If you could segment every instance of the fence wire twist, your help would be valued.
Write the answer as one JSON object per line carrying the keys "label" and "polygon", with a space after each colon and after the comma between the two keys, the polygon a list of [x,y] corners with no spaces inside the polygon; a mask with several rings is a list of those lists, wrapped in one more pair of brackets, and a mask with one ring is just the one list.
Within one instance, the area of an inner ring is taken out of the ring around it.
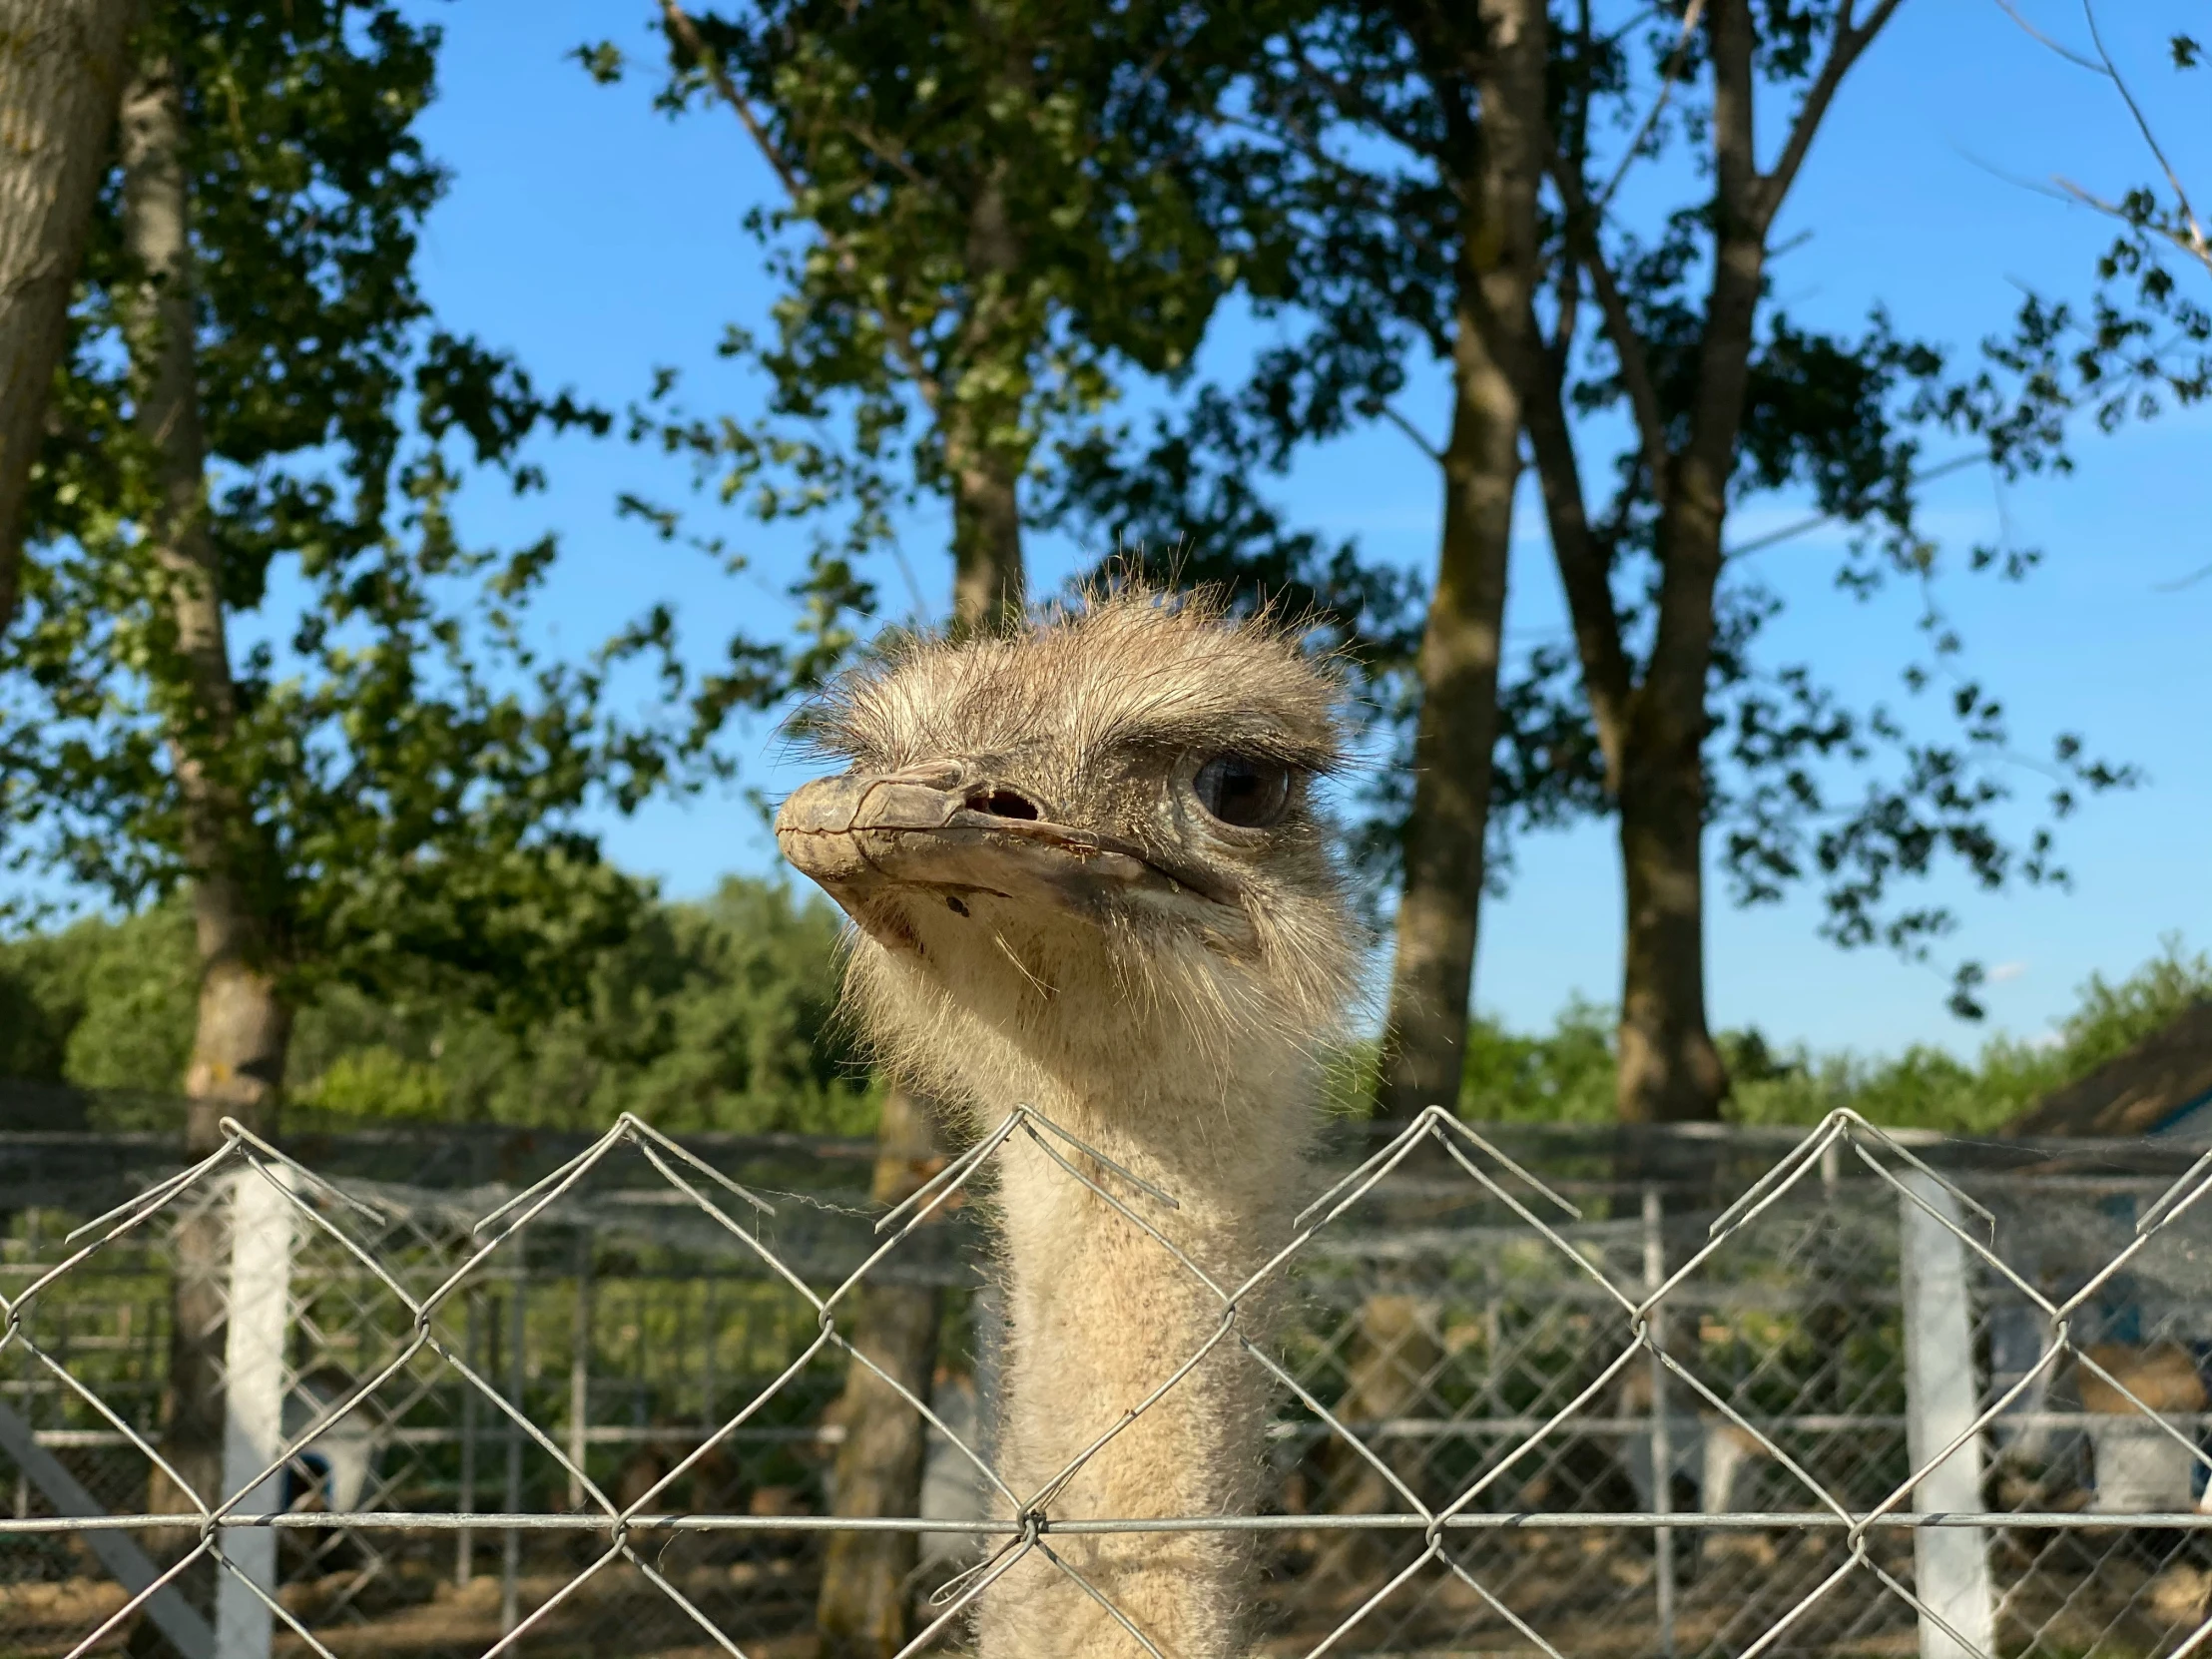
{"label": "fence wire twist", "polygon": [[[2212,1274],[2199,1202],[2212,1185],[2212,1152],[2168,1180],[2059,1169],[1997,1183],[1953,1176],[1850,1111],[1836,1111],[1715,1214],[1583,1159],[1549,1181],[1484,1134],[1433,1108],[1339,1178],[1241,1283],[1211,1276],[1177,1240],[1178,1199],[1023,1106],[884,1214],[745,1185],[634,1116],[502,1201],[331,1179],[233,1122],[215,1154],[55,1237],[33,1206],[10,1217],[0,1352],[0,1453],[18,1467],[14,1516],[0,1516],[0,1653],[93,1653],[150,1624],[187,1658],[408,1651],[494,1654],[587,1641],[606,1584],[660,1596],[699,1647],[759,1659],[803,1635],[825,1535],[897,1532],[931,1540],[909,1577],[920,1604],[901,1655],[964,1644],[971,1610],[1032,1557],[1106,1611],[1138,1652],[1163,1646],[1054,1540],[1103,1534],[1248,1533],[1265,1547],[1260,1650],[1648,1652],[2198,1653],[2212,1637],[2204,1361],[2212,1351]],[[990,1293],[943,1227],[1015,1141],[1128,1222],[1219,1309],[1204,1341],[1032,1490],[1003,1478],[990,1433]],[[1073,1481],[1221,1350],[1259,1367],[1278,1389],[1267,1500],[1257,1514],[1099,1517],[1054,1512]],[[930,1500],[906,1514],[838,1515],[821,1455],[850,1428],[826,1407],[856,1367],[927,1426]],[[853,1342],[854,1303],[923,1253],[918,1282],[965,1290],[966,1362],[919,1385]],[[221,1476],[184,1467],[191,1366],[220,1371]],[[196,1292],[221,1298],[222,1355],[193,1357],[185,1309]],[[476,1584],[479,1542],[500,1544],[496,1633]],[[631,1379],[608,1379],[607,1331],[635,1337]],[[685,1370],[683,1422],[654,1367]],[[1246,1312],[1266,1298],[1292,1311],[1255,1330]],[[619,1401],[629,1385],[632,1422],[593,1422]]]}

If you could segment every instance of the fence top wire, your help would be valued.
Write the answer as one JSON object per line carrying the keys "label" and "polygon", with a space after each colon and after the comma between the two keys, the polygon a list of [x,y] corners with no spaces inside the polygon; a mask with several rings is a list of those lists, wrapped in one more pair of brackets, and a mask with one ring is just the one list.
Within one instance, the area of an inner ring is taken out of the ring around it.
{"label": "fence top wire", "polygon": [[[388,1217],[435,1229],[467,1228],[585,1159],[590,1166],[543,1228],[519,1245],[532,1259],[564,1249],[552,1232],[575,1226],[708,1262],[759,1257],[644,1160],[606,1157],[605,1135],[510,1126],[371,1122],[295,1112],[272,1138],[273,1147]],[[1728,1125],[1623,1125],[1479,1124],[1479,1139],[1502,1170],[1538,1181],[1543,1209],[1597,1198],[1597,1217],[1553,1213],[1558,1240],[1601,1250],[1640,1238],[1641,1225],[1620,1196],[1648,1189],[1665,1195],[1669,1235],[1730,1218],[1727,1208],[1818,1138],[1802,1128]],[[1423,1131],[1341,1121],[1331,1125],[1312,1167],[1314,1191],[1332,1191],[1363,1169],[1382,1172],[1359,1185],[1361,1201],[1304,1245],[1307,1260],[1414,1261],[1446,1250],[1481,1251],[1528,1237],[1530,1219],[1478,1184]],[[1883,1141],[2015,1216],[2031,1217],[2047,1251],[2055,1229],[2101,1240],[2117,1220],[2094,1199],[2143,1195],[2186,1175],[2202,1149],[2156,1138],[2034,1141],[1945,1137],[1929,1132],[1880,1131]],[[174,1177],[183,1158],[181,1135],[81,1127],[101,1099],[92,1092],[1,1082],[0,1213],[40,1206],[92,1214],[123,1205]],[[867,1139],[708,1132],[676,1137],[704,1165],[773,1200],[775,1249],[818,1273],[848,1273],[864,1255],[833,1218],[880,1212],[867,1193],[875,1146]],[[892,1272],[933,1282],[973,1283],[973,1213],[911,1242]],[[1879,1188],[1877,1172],[1832,1148],[1819,1175],[1831,1190]],[[2066,1210],[2036,1212],[2059,1189],[2069,1196]],[[158,1097],[131,1096],[129,1109],[143,1115]]]}
{"label": "fence top wire", "polygon": [[[164,1096],[0,1078],[0,1203],[38,1202],[37,1189],[75,1193],[172,1172],[182,1161],[185,1101]],[[604,1131],[361,1119],[291,1108],[272,1137],[275,1144],[330,1178],[453,1193],[528,1187],[595,1145]],[[1740,1190],[1816,1133],[1812,1126],[1716,1124],[1632,1125],[1484,1122],[1478,1106],[1467,1114],[1489,1145],[1568,1195],[1634,1184]],[[2042,1179],[2174,1178],[2206,1149],[2185,1137],[2042,1139],[1958,1136],[1931,1130],[1891,1128],[1880,1134],[1952,1176],[2030,1176]],[[717,1168],[752,1171],[764,1185],[820,1194],[864,1193],[876,1148],[869,1138],[684,1130],[676,1138]],[[1338,1119],[1328,1127],[1316,1161],[1320,1171],[1349,1169],[1400,1137],[1400,1126]],[[1418,1163],[1394,1176],[1394,1190],[1418,1191],[1423,1171]],[[1870,1178],[1853,1166],[1834,1173],[1844,1179]]]}

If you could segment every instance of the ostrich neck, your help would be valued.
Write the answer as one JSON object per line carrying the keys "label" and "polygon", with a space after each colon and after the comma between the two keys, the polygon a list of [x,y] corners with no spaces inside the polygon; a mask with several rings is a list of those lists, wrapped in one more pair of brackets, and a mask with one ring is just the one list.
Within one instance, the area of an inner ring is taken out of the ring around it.
{"label": "ostrich neck", "polygon": [[[1239,1302],[1235,1331],[1219,1339],[1225,1306],[1192,1267],[1233,1292],[1286,1238],[1314,1117],[1314,1079],[1278,1074],[1229,1098],[1153,1099],[1139,1106],[1040,1088],[1036,1108],[1097,1152],[1174,1198],[1172,1209],[1063,1144],[1050,1146],[1113,1199],[1076,1180],[1037,1140],[1019,1132],[1004,1146],[1000,1188],[1008,1328],[999,1470],[1020,1501],[1045,1517],[1048,1544],[1172,1659],[1221,1659],[1238,1651],[1252,1546],[1240,1533],[1050,1535],[1050,1524],[1074,1519],[1206,1516],[1249,1512],[1257,1493],[1269,1380],[1235,1338],[1263,1336],[1269,1294]],[[984,1598],[979,1623],[983,1659],[1136,1659],[1144,1650],[1067,1575],[1034,1552]]]}

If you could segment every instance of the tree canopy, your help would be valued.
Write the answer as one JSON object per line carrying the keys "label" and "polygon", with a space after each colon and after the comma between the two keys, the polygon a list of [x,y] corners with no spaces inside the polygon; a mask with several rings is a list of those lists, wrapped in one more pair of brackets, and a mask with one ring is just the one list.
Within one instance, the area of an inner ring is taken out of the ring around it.
{"label": "tree canopy", "polygon": [[[957,630],[1002,626],[1030,593],[1024,536],[1069,531],[1114,571],[1206,582],[1316,622],[1385,755],[1347,826],[1382,915],[1406,917],[1384,1048],[1395,1065],[1409,1008],[1426,1008],[1431,1065],[1382,1088],[1401,1105],[1461,1074],[1475,907],[1510,867],[1508,839],[1594,815],[1614,821],[1631,926],[1612,1063],[1629,1116],[1715,1111],[1738,1061],[1764,1087],[1766,1059],[1705,1030],[1706,857],[1741,904],[1811,888],[1833,941],[1954,957],[1953,1008],[1977,1013],[1974,954],[1914,883],[1945,866],[1982,888],[2063,880],[2055,821],[2136,774],[2064,732],[2023,771],[2007,701],[1967,663],[1945,600],[1951,570],[2026,577],[2032,548],[1939,548],[1921,509],[1938,437],[2003,470],[2064,467],[2080,427],[2119,427],[2206,390],[2205,234],[2149,123],[2150,185],[2089,199],[2120,226],[2086,304],[2039,296],[1976,358],[1876,303],[1841,325],[1783,302],[1773,277],[1778,217],[1829,112],[1900,0],[1714,1],[1682,16],[1524,0],[1382,11],[1316,0],[1212,8],[776,4],[721,12],[660,0],[648,55],[587,43],[574,59],[673,117],[730,124],[765,161],[766,195],[736,202],[767,257],[770,326],[721,341],[756,372],[757,409],[698,410],[682,372],[641,363],[625,420],[434,315],[421,276],[423,227],[449,181],[420,139],[443,39],[392,0],[175,0],[145,12],[23,518],[22,614],[0,640],[0,840],[18,926],[58,884],[198,953],[198,972],[93,994],[100,924],[23,943],[48,1014],[18,1025],[0,1064],[34,1075],[175,1079],[168,1009],[199,999],[185,1077],[268,1070],[324,1104],[499,1116],[491,1055],[566,1113],[632,1100],[789,1099],[830,1117],[866,1108],[819,1026],[830,998],[791,952],[827,922],[749,885],[674,908],[601,857],[595,825],[731,771],[721,742],[734,716],[784,713],[899,607],[883,598],[913,506],[942,505]],[[577,649],[556,647],[537,610],[564,557],[552,534],[494,547],[465,534],[464,490],[535,497],[556,446],[617,430],[692,469],[697,500],[626,493],[617,510],[741,570],[752,522],[812,526],[788,626],[750,622],[700,678],[666,604]],[[1732,516],[1779,497],[1850,528],[1834,606],[1894,585],[1921,596],[1918,638],[1890,643],[1900,695],[1845,697],[1839,667],[1867,644],[1841,624],[1799,659],[1772,650],[1780,601]],[[1433,459],[1447,506],[1433,566],[1391,564],[1283,510],[1270,491],[1316,444],[1382,422]],[[1532,467],[1571,621],[1566,637],[1501,649],[1512,502]],[[1198,363],[1232,313],[1270,330],[1248,359]],[[2090,16],[2092,69],[2141,117]],[[705,986],[750,1010],[717,1036]],[[1406,401],[1443,377],[1448,404]]]}
{"label": "tree canopy", "polygon": [[[437,325],[416,276],[421,223],[446,184],[415,128],[434,91],[438,33],[388,5],[322,0],[276,8],[214,1],[152,12],[140,47],[172,66],[182,120],[174,157],[190,231],[182,266],[151,277],[129,232],[133,179],[118,167],[105,187],[29,511],[23,617],[0,651],[0,802],[11,868],[44,870],[127,908],[152,902],[205,874],[211,850],[193,843],[193,780],[231,806],[219,837],[289,996],[335,978],[386,994],[431,982],[489,1005],[543,1006],[583,991],[569,967],[627,928],[641,901],[634,881],[602,865],[579,817],[588,807],[628,808],[672,782],[679,753],[670,732],[615,713],[609,677],[665,639],[665,620],[620,634],[582,662],[547,655],[529,612],[558,548],[550,536],[516,550],[469,546],[454,525],[454,497],[464,471],[495,475],[523,494],[544,483],[525,446],[536,433],[608,428],[607,414],[539,388],[510,357]],[[157,278],[188,298],[190,402],[204,436],[205,476],[185,479],[192,531],[208,548],[210,596],[240,652],[227,689],[210,687],[178,610],[179,572],[159,558],[174,467],[142,429],[151,392],[139,295]]]}

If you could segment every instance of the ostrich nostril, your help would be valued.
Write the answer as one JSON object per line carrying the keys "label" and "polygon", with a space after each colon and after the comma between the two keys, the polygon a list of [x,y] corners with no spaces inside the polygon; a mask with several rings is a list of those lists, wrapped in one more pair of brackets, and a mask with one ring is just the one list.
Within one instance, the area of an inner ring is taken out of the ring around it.
{"label": "ostrich nostril", "polygon": [[1018,792],[1001,785],[990,785],[977,788],[967,795],[964,804],[968,810],[1011,820],[1037,821],[1042,816],[1038,805]]}

